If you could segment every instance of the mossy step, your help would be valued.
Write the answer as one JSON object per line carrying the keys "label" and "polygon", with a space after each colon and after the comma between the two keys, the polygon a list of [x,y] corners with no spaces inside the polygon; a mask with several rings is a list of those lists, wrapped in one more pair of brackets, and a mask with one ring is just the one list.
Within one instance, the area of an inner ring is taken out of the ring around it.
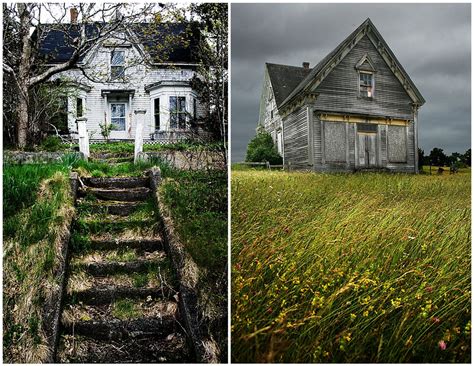
{"label": "mossy step", "polygon": [[131,338],[118,340],[98,341],[88,337],[80,336],[64,335],[60,337],[58,352],[57,361],[63,363],[175,363],[195,363],[184,335],[182,331],[169,334],[165,337],[157,336],[141,338]]}
{"label": "mossy step", "polygon": [[120,286],[112,286],[108,288],[93,288],[68,294],[66,296],[65,304],[76,304],[80,303],[92,305],[109,304],[117,300],[126,298],[133,299],[145,299],[149,298],[154,299],[168,299],[177,294],[176,291],[168,287],[158,288],[136,288]]}
{"label": "mossy step", "polygon": [[171,264],[167,260],[157,266],[154,266],[145,272],[127,273],[116,273],[103,276],[94,276],[82,270],[75,271],[70,274],[67,286],[67,294],[71,295],[77,292],[88,290],[112,290],[115,288],[138,288],[143,289],[162,288],[166,287],[172,290],[177,287],[175,274],[171,270]]}
{"label": "mossy step", "polygon": [[178,305],[176,301],[162,300],[155,300],[147,299],[140,301],[136,299],[119,299],[110,304],[89,305],[85,304],[81,304],[67,305],[63,311],[61,321],[63,326],[71,326],[80,322],[101,322],[127,320],[132,320],[142,318],[175,319],[179,317]]}
{"label": "mossy step", "polygon": [[144,273],[155,267],[160,265],[164,258],[155,258],[153,259],[141,259],[121,262],[117,261],[84,262],[80,263],[74,263],[71,267],[71,271],[81,270],[94,276],[104,276],[117,273]]}
{"label": "mossy step", "polygon": [[141,236],[140,232],[141,233],[152,234],[149,232],[154,230],[152,229],[158,224],[153,220],[123,220],[119,221],[97,220],[84,220],[81,218],[77,223],[78,227],[78,231],[87,234],[93,234],[104,233],[115,234],[129,230],[137,232],[138,236]]}
{"label": "mossy step", "polygon": [[98,158],[91,158],[90,161],[94,163],[106,163],[110,164],[128,162],[132,162],[134,161],[134,157],[123,156],[123,157],[118,156],[118,157]]}
{"label": "mossy step", "polygon": [[100,199],[104,200],[125,201],[144,201],[149,197],[151,193],[151,189],[145,187],[112,189],[110,188],[99,188],[83,187],[78,190],[78,196],[83,197],[88,195],[92,195]]}
{"label": "mossy step", "polygon": [[141,238],[133,239],[118,239],[112,240],[106,239],[90,240],[89,243],[91,250],[101,250],[136,249],[140,251],[148,251],[163,250],[163,243],[162,238],[158,237],[151,239],[147,238],[139,239]]}
{"label": "mossy step", "polygon": [[96,201],[83,201],[78,204],[78,210],[84,212],[84,211],[89,212],[93,214],[101,213],[113,215],[126,216],[130,215],[145,204],[140,202],[136,202],[106,201],[98,200]]}
{"label": "mossy step", "polygon": [[149,188],[149,182],[150,182],[148,177],[85,177],[81,178],[82,182],[87,186],[93,188],[116,188],[120,189],[129,188],[137,188],[142,187]]}
{"label": "mossy step", "polygon": [[178,330],[180,326],[176,321],[175,316],[170,317],[156,318],[141,318],[130,320],[80,321],[69,324],[63,324],[63,332],[67,334],[73,334],[84,335],[98,340],[136,338],[140,338],[150,336],[165,336]]}

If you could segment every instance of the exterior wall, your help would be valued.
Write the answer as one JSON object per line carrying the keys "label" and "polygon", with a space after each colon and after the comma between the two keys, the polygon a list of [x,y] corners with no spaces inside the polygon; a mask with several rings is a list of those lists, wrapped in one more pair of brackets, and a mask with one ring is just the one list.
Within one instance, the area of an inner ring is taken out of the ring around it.
{"label": "exterior wall", "polygon": [[268,76],[267,70],[265,68],[265,73],[263,89],[261,97],[260,104],[259,125],[263,127],[265,131],[266,131],[271,135],[274,142],[278,149],[279,153],[283,155],[283,143],[279,147],[277,136],[282,130],[282,119],[280,115],[277,107],[270,80]]}
{"label": "exterior wall", "polygon": [[307,107],[301,107],[290,114],[283,119],[283,134],[284,138],[283,142],[284,158],[284,163],[296,169],[306,169],[311,168],[309,157],[310,148],[309,147],[308,111]]}
{"label": "exterior wall", "polygon": [[[364,36],[359,42],[329,74],[314,91],[319,93],[314,108],[326,111],[332,111],[342,113],[350,113],[381,116],[389,116],[394,118],[413,119],[412,101],[400,82],[392,72],[368,37]],[[355,67],[366,53],[370,58],[376,70],[374,74],[375,91],[373,99],[359,98],[359,74]]]}
{"label": "exterior wall", "polygon": [[[114,47],[101,47],[92,51],[86,60],[86,65],[91,70],[90,74],[100,82],[93,82],[87,78],[78,70],[71,70],[58,74],[54,78],[64,78],[90,87],[89,91],[80,89],[78,93],[68,99],[68,125],[71,132],[77,132],[76,121],[76,96],[83,97],[83,116],[87,118],[87,128],[93,139],[102,139],[99,124],[104,124],[105,119],[110,124],[109,99],[102,96],[102,90],[135,90],[131,98],[125,93],[119,101],[127,102],[127,130],[124,138],[134,138],[136,125],[133,110],[146,110],[144,132],[144,137],[148,138],[150,134],[154,132],[154,113],[152,99],[158,93],[155,89],[147,93],[145,86],[161,81],[172,82],[189,82],[196,73],[190,69],[168,68],[155,68],[151,69],[142,65],[134,63],[135,59],[140,59],[141,56],[135,47],[124,47],[126,62],[125,74],[127,78],[122,82],[111,82],[107,80],[110,70],[110,54]],[[187,97],[187,103],[188,111],[192,112],[192,99],[196,96],[189,86],[181,86],[177,85],[162,91],[168,96],[173,94]],[[169,118],[168,108],[165,108],[162,124],[169,127]],[[198,105],[198,116],[205,115],[202,107]],[[115,133],[113,130],[110,138],[114,138]]]}
{"label": "exterior wall", "polygon": [[[313,115],[313,137],[312,141],[314,162],[313,169],[317,171],[335,172],[340,171],[353,171],[367,168],[359,166],[358,157],[359,147],[357,142],[358,136],[358,123],[324,120],[319,119],[317,113]],[[415,169],[414,123],[410,122],[405,126],[381,124],[377,124],[376,132],[373,134],[375,143],[375,165],[373,169],[400,172],[414,173]]]}

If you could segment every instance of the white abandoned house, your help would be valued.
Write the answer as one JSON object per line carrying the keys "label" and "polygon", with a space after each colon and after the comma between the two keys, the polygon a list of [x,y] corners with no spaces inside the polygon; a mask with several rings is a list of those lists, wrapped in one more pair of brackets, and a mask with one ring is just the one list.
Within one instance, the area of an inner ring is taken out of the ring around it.
{"label": "white abandoned house", "polygon": [[264,83],[260,101],[259,128],[263,128],[271,134],[285,165],[298,169],[308,169],[318,171],[348,171],[374,169],[402,172],[418,172],[417,152],[418,144],[417,128],[418,110],[425,100],[371,21],[368,19],[312,69],[306,61],[302,67],[271,64],[267,63],[265,67]]}
{"label": "white abandoned house", "polygon": [[[78,131],[77,118],[87,118],[87,130],[92,142],[105,140],[102,131],[103,126],[112,126],[109,137],[110,140],[133,140],[135,136],[136,119],[141,117],[134,111],[145,111],[143,137],[158,142],[170,142],[205,134],[194,122],[206,112],[199,104],[197,94],[192,88],[190,83],[196,72],[198,64],[195,58],[195,51],[200,40],[200,33],[195,29],[189,30],[190,23],[170,23],[162,24],[139,23],[130,25],[125,29],[119,29],[97,43],[78,63],[79,67],[55,75],[54,79],[68,82],[74,91],[64,98],[64,112],[61,117],[67,120],[68,132],[72,138],[77,138]],[[47,33],[40,46],[40,54],[47,58],[49,64],[54,65],[69,60],[74,50],[68,45],[71,39],[78,37],[80,29],[77,22],[77,10],[71,9],[71,22],[66,31],[52,28]],[[85,31],[88,37],[92,37],[101,23],[92,23],[85,26]],[[164,42],[172,43],[166,51],[159,46]],[[186,36],[186,41],[176,41]]]}

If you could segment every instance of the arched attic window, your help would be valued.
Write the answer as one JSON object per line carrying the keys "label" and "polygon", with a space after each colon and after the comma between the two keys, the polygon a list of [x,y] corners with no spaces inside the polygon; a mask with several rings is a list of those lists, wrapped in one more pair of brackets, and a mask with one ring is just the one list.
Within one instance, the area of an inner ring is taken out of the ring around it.
{"label": "arched attic window", "polygon": [[370,99],[374,98],[375,92],[375,76],[376,70],[373,63],[370,58],[366,53],[358,62],[355,67],[358,73],[358,83],[359,97],[367,99]]}

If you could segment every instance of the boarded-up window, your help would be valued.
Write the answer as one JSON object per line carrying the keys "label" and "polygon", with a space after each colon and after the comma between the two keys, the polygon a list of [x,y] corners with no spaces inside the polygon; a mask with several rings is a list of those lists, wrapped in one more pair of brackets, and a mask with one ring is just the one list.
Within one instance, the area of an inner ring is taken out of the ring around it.
{"label": "boarded-up window", "polygon": [[407,145],[406,126],[388,126],[388,131],[387,135],[388,139],[388,158],[389,162],[396,163],[407,163]]}
{"label": "boarded-up window", "polygon": [[324,144],[325,160],[328,162],[346,162],[346,127],[344,123],[326,122],[324,125]]}

